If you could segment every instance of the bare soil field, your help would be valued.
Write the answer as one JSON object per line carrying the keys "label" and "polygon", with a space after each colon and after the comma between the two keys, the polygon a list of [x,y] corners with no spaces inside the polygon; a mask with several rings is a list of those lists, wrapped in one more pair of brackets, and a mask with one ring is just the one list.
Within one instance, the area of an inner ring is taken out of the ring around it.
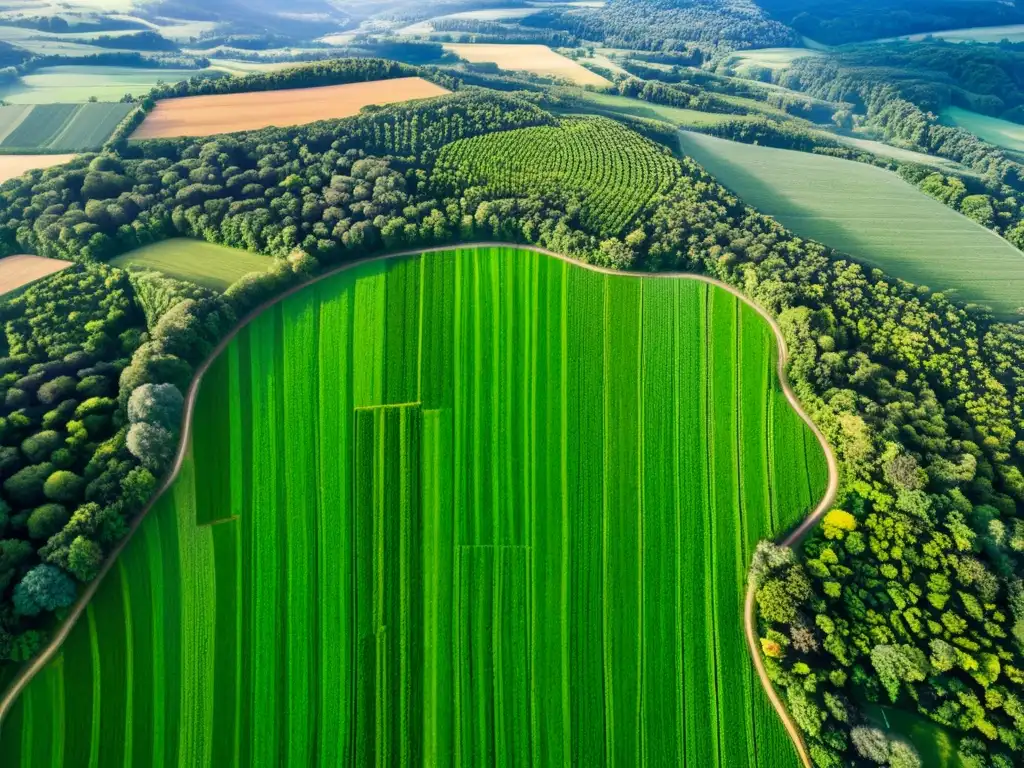
{"label": "bare soil field", "polygon": [[[40,155],[0,155],[0,183],[18,177],[30,170],[43,169],[66,163],[75,158],[76,154],[42,154]],[[48,259],[44,261],[53,261]]]}
{"label": "bare soil field", "polygon": [[445,44],[444,48],[451,51],[461,58],[472,63],[495,63],[499,69],[528,72],[543,76],[560,78],[579,85],[610,86],[607,80],[570,59],[555,52],[543,45],[483,44]]}
{"label": "bare soil field", "polygon": [[60,271],[70,266],[72,262],[56,259],[46,258],[33,255],[14,255],[0,259],[0,295],[6,294],[41,278]]}
{"label": "bare soil field", "polygon": [[364,106],[388,104],[439,96],[450,92],[417,76],[380,81],[306,88],[217,95],[208,95],[162,100],[132,135],[133,139],[167,138],[187,136],[205,136],[278,126],[299,125],[322,120],[348,117],[357,114]]}

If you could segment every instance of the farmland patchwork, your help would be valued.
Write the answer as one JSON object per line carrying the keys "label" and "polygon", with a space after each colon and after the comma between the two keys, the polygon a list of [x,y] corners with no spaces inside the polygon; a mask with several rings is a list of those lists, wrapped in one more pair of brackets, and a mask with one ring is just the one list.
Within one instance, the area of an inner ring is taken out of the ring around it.
{"label": "farmland patchwork", "polygon": [[241,331],[205,375],[196,407],[191,449],[176,483],[147,517],[56,659],[30,683],[0,735],[4,765],[327,765],[642,764],[779,768],[796,762],[792,745],[754,676],[743,638],[741,615],[746,568],[755,542],[790,526],[809,510],[827,481],[820,447],[778,389],[775,338],[764,320],[730,293],[697,281],[602,275],[535,252],[486,247],[367,263],[318,282],[274,306]]}

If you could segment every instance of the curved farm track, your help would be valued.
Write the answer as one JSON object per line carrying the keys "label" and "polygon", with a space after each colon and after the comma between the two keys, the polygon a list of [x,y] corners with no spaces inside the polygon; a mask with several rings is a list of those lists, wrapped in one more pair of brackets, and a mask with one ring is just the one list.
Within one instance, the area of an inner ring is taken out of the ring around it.
{"label": "curved farm track", "polygon": [[[511,247],[537,252],[597,272],[614,275],[627,275],[655,279],[688,279],[707,283],[727,291],[755,310],[772,328],[779,347],[777,375],[788,402],[812,431],[826,456],[829,478],[826,493],[812,513],[779,543],[785,546],[797,545],[833,505],[838,491],[839,473],[835,454],[822,433],[800,404],[787,376],[788,349],[781,328],[770,314],[735,287],[710,277],[686,272],[626,273],[591,265],[542,248],[514,243],[475,242],[409,250],[370,257],[351,262],[295,286],[261,305],[244,317],[216,347],[198,369],[189,388],[185,401],[179,448],[172,466],[151,500],[130,523],[127,535],[107,557],[97,577],[89,584],[71,607],[46,647],[20,670],[0,699],[0,725],[5,718],[14,702],[28,684],[54,657],[83,613],[105,577],[156,502],[176,480],[187,452],[195,403],[204,374],[241,329],[267,309],[311,285],[355,266],[377,260],[400,258],[460,248],[487,247]],[[791,738],[805,768],[813,768],[800,732],[768,677],[759,651],[756,631],[755,594],[753,587],[748,587],[744,605],[744,628],[749,650],[762,685]]]}

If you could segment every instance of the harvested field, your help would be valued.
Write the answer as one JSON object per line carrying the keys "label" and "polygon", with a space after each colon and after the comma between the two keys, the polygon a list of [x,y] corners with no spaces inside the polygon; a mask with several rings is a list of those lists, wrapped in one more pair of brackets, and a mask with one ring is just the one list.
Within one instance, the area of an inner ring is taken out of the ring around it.
{"label": "harvested field", "polygon": [[39,279],[60,271],[71,265],[72,262],[62,260],[46,258],[33,255],[23,254],[15,255],[0,259],[0,295],[7,294]]}
{"label": "harvested field", "polygon": [[42,155],[0,155],[0,183],[18,177],[30,170],[43,169],[69,162],[77,155],[73,154],[44,154]]}
{"label": "harvested field", "polygon": [[566,57],[561,55],[542,45],[472,44],[445,44],[445,48],[470,63],[494,63],[501,69],[512,71],[527,72],[542,76],[560,78],[579,85],[605,86],[610,84],[607,80]]}
{"label": "harvested field", "polygon": [[342,118],[357,114],[364,106],[388,104],[439,96],[450,93],[445,89],[416,76],[389,80],[307,88],[220,95],[208,95],[162,100],[133,134],[133,139],[165,138],[187,136],[203,136],[259,129],[274,126],[299,125],[322,120]]}

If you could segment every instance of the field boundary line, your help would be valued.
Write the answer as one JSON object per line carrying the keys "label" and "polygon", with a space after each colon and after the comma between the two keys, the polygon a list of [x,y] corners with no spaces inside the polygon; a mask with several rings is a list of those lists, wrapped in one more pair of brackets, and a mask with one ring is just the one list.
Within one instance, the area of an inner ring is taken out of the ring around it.
{"label": "field boundary line", "polygon": [[[17,673],[0,700],[0,727],[17,698],[35,676],[51,661],[83,614],[103,580],[151,510],[172,487],[189,452],[193,412],[201,383],[208,369],[242,330],[266,311],[307,287],[368,263],[411,257],[460,249],[489,248],[510,248],[542,254],[581,268],[613,276],[643,279],[687,279],[713,285],[730,293],[752,308],[769,324],[775,335],[778,348],[777,375],[787,401],[811,430],[825,454],[829,473],[828,488],[815,509],[792,531],[777,543],[790,547],[800,542],[831,508],[838,493],[839,475],[837,459],[825,436],[801,405],[789,381],[786,369],[789,353],[782,329],[768,312],[736,287],[712,277],[695,273],[674,271],[644,273],[609,269],[577,260],[537,246],[501,241],[495,242],[477,241],[384,253],[353,260],[298,284],[262,303],[239,320],[198,367],[188,389],[183,410],[180,442],[174,461],[152,498],[132,520],[125,536],[106,558],[96,578],[87,585],[56,630],[50,642]],[[812,768],[810,757],[800,733],[770,681],[759,652],[755,624],[755,589],[748,584],[744,608],[744,628],[750,653],[762,686],[783,723],[805,768]]]}

